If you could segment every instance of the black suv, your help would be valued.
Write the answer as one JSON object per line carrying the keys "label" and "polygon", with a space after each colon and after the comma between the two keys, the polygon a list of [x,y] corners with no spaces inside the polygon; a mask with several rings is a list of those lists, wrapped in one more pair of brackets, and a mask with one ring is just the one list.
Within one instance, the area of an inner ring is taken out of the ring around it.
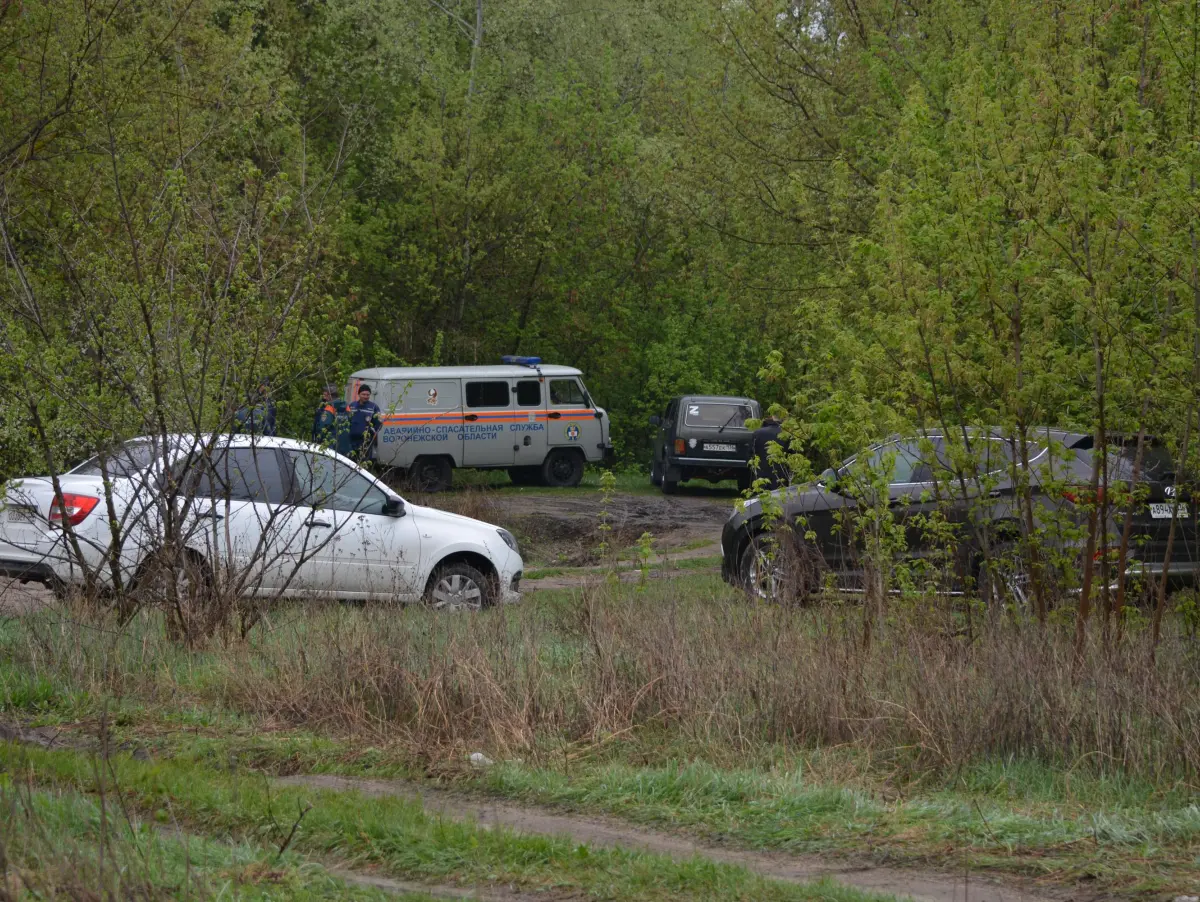
{"label": "black suv", "polygon": [[673,494],[681,481],[700,478],[715,482],[735,478],[743,491],[750,486],[753,476],[749,466],[752,433],[745,426],[746,419],[761,417],[757,401],[742,397],[698,395],[686,395],[670,400],[663,415],[650,417],[650,425],[657,428],[651,474],[652,483],[661,487],[665,494]]}

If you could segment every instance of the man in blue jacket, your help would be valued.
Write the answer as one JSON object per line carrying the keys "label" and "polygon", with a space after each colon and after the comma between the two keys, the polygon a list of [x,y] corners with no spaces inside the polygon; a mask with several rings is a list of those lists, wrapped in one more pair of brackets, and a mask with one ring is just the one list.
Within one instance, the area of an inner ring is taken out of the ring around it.
{"label": "man in blue jacket", "polygon": [[359,385],[357,400],[348,405],[350,420],[349,432],[351,457],[360,463],[364,463],[372,457],[376,438],[383,421],[381,408],[371,400],[371,389],[368,384]]}
{"label": "man in blue jacket", "polygon": [[350,416],[347,404],[341,399],[338,386],[330,384],[323,389],[322,398],[314,416],[311,439],[315,443],[324,445],[348,456],[350,452],[350,440],[349,436]]}

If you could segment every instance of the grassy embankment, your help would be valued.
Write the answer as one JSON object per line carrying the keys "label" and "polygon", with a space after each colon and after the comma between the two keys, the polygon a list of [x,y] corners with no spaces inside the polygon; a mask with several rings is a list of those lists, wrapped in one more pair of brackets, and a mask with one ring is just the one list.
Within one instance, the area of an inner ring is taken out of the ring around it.
{"label": "grassy embankment", "polygon": [[[1033,874],[1059,884],[1085,878],[1098,891],[1186,891],[1200,875],[1200,810],[1195,801],[1200,758],[1200,672],[1196,639],[1176,620],[1154,666],[1149,663],[1142,630],[1134,623],[1119,647],[1090,646],[1082,662],[1071,658],[1069,623],[1042,629],[1000,617],[974,617],[970,627],[950,603],[898,602],[865,649],[856,604],[796,610],[748,603],[706,574],[635,586],[603,585],[585,592],[539,593],[522,605],[473,617],[439,617],[421,609],[282,607],[249,639],[189,652],[169,644],[152,614],[122,633],[83,611],[51,611],[5,623],[0,634],[0,701],[9,720],[63,725],[68,733],[95,734],[102,715],[112,726],[112,741],[143,743],[161,763],[117,762],[118,780],[143,813],[155,814],[169,794],[173,816],[204,835],[261,840],[269,852],[307,794],[281,789],[273,798],[275,827],[250,775],[315,771],[443,779],[470,790],[678,828],[737,846],[873,856],[894,861]],[[359,861],[403,877],[571,886],[591,896],[665,898],[700,875],[645,865],[666,880],[648,884],[635,859],[594,851],[591,864],[547,840],[508,838],[496,846],[475,828],[439,826],[399,802],[323,793],[298,830],[292,850]],[[95,768],[68,752],[33,755],[38,784],[95,792]],[[379,829],[398,823],[385,841],[361,830],[377,802]],[[501,762],[481,774],[465,765],[472,750]]]}

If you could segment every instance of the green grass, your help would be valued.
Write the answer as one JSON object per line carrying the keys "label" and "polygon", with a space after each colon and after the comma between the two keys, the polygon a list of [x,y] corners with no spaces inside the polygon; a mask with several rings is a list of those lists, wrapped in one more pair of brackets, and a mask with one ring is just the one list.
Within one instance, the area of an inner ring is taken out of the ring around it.
{"label": "green grass", "polygon": [[[450,821],[426,814],[419,803],[397,798],[368,798],[355,792],[273,787],[260,778],[223,774],[176,762],[150,764],[119,756],[109,760],[109,793],[118,786],[127,804],[147,815],[168,811],[194,831],[240,837],[286,836],[298,812],[306,812],[292,843],[297,852],[351,859],[397,877],[472,885],[501,884],[568,891],[594,899],[664,900],[677,899],[839,900],[857,902],[872,897],[824,882],[796,886],[766,880],[739,868],[697,859],[682,861],[632,851],[584,847],[563,839],[516,834],[504,829],[482,829],[470,823]],[[29,750],[0,745],[0,765],[18,776],[69,791],[95,793],[100,789],[95,764],[78,753]]]}
{"label": "green grass", "polygon": [[[94,898],[101,887],[109,898],[214,898],[252,900],[284,897],[301,902],[326,899],[367,900],[395,899],[396,895],[347,883],[320,865],[290,850],[279,853],[280,842],[270,846],[248,839],[225,841],[180,832],[165,806],[145,820],[130,815],[114,797],[112,784],[107,787],[109,802],[103,813],[98,799],[70,789],[15,788],[11,781],[0,776],[0,809],[6,815],[0,828],[10,889],[21,888],[30,898]],[[424,894],[404,894],[400,898],[413,902],[432,898]]]}
{"label": "green grass", "polygon": [[[94,734],[102,715],[113,728],[113,743],[136,742],[173,761],[173,781],[197,772],[209,786],[219,770],[276,774],[318,772],[425,779],[431,771],[470,791],[564,809],[607,814],[747,848],[854,855],[869,847],[874,855],[897,861],[1048,875],[1058,882],[1087,878],[1106,890],[1185,890],[1200,874],[1200,807],[1194,784],[1128,777],[1120,767],[1091,768],[1089,757],[1061,765],[1015,758],[964,761],[951,770],[923,770],[906,754],[852,747],[805,748],[748,735],[739,747],[715,746],[668,723],[651,722],[632,732],[591,733],[573,740],[545,734],[499,766],[481,775],[466,768],[461,754],[408,757],[405,744],[388,740],[410,725],[400,716],[382,732],[360,733],[326,719],[318,706],[307,722],[244,693],[297,677],[275,669],[287,661],[317,656],[324,643],[364,643],[386,626],[390,650],[425,643],[437,658],[461,640],[485,630],[506,654],[532,654],[546,683],[545,700],[566,689],[594,648],[584,629],[607,617],[625,616],[636,632],[650,612],[671,610],[675,630],[709,607],[733,602],[731,628],[742,618],[767,617],[765,637],[780,623],[812,624],[804,613],[748,605],[713,574],[684,572],[673,579],[619,587],[609,605],[585,606],[577,591],[540,591],[523,605],[473,618],[447,619],[419,610],[392,611],[292,606],[272,614],[273,630],[255,632],[247,643],[189,652],[165,642],[154,618],[138,619],[127,636],[89,628],[77,634],[57,612],[0,622],[0,707],[7,717]],[[249,830],[248,821],[223,821],[193,805],[188,822],[206,831]],[[403,870],[371,857],[365,859],[408,876],[438,876],[429,862]],[[529,885],[549,885],[556,865],[543,863]],[[492,856],[471,865],[483,870],[513,867]],[[431,678],[429,686],[458,685],[460,672]],[[592,887],[596,876],[572,874],[571,886]],[[823,634],[792,632],[789,641],[820,640]],[[498,675],[526,666],[515,656]],[[386,665],[423,667],[420,659]],[[630,666],[617,654],[614,667]],[[346,855],[363,854],[352,843]],[[305,691],[292,696],[307,705]]]}

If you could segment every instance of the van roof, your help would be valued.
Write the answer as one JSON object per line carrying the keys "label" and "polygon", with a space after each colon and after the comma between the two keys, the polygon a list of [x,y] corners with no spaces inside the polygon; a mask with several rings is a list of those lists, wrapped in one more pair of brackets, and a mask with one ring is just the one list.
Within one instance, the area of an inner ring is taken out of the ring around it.
{"label": "van roof", "polygon": [[581,376],[582,372],[576,368],[557,365],[543,364],[537,367],[509,365],[419,367],[383,367],[360,370],[350,376],[350,381],[376,381],[380,382],[454,378],[511,378],[536,377],[539,373],[546,377],[558,377]]}

